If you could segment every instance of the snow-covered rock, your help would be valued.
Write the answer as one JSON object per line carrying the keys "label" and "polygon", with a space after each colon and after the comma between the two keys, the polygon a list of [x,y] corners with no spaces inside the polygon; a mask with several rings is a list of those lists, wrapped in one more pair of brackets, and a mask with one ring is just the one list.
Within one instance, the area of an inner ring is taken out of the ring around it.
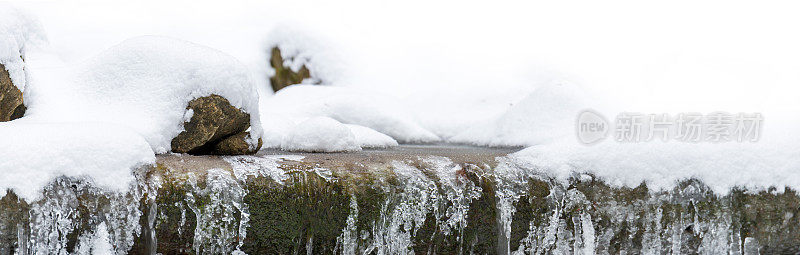
{"label": "snow-covered rock", "polygon": [[305,81],[311,80],[311,83],[321,82],[317,79],[312,79],[310,71],[304,64],[301,64],[299,68],[295,69],[290,63],[287,66],[287,62],[292,62],[293,57],[289,57],[285,61],[280,49],[277,46],[272,48],[269,62],[274,72],[269,78],[270,85],[275,92],[290,85],[305,83],[310,83]]}
{"label": "snow-covered rock", "polygon": [[281,148],[285,150],[292,151],[325,152],[354,151],[360,151],[361,149],[357,143],[355,137],[348,127],[331,118],[325,117],[313,117],[297,125],[290,133],[286,135],[282,143]]}
{"label": "snow-covered rock", "polygon": [[23,95],[19,88],[14,85],[7,70],[6,70],[4,65],[0,64],[0,122],[7,121],[22,117],[26,109],[23,103]]}
{"label": "snow-covered rock", "polygon": [[192,99],[215,95],[223,97],[234,107],[249,115],[250,135],[249,143],[255,147],[262,132],[258,110],[258,95],[248,72],[234,57],[210,48],[181,40],[162,37],[146,36],[126,40],[75,68],[50,69],[44,68],[37,70],[37,81],[30,96],[31,101],[30,110],[32,117],[51,122],[103,122],[116,124],[130,128],[142,135],[156,153],[164,153],[171,150],[171,141],[184,130],[184,122],[192,119],[186,108]]}
{"label": "snow-covered rock", "polygon": [[31,47],[44,40],[39,22],[27,14],[5,3],[0,3],[0,121],[7,121],[21,117],[24,113],[26,109],[23,100],[23,94],[27,81],[27,77],[24,60],[28,47]]}
{"label": "snow-covered rock", "polygon": [[27,54],[28,49],[42,43],[45,39],[44,33],[38,21],[30,15],[6,3],[0,3],[0,65],[4,66],[8,73],[13,83],[20,91],[24,91],[27,83],[27,78],[24,60]]}
{"label": "snow-covered rock", "polygon": [[271,30],[267,35],[267,40],[265,44],[270,52],[269,61],[270,70],[267,70],[271,86],[276,92],[284,87],[295,84],[334,84],[340,81],[342,76],[346,76],[345,58],[341,57],[341,49],[334,40],[327,38],[320,33],[315,33],[313,29],[305,29],[297,24],[288,25],[284,23]]}
{"label": "snow-covered rock", "polygon": [[[262,131],[258,111],[258,96],[249,74],[236,59],[213,49],[176,39],[148,36],[128,40],[81,64],[64,66],[38,50],[26,60],[26,69],[33,79],[29,79],[25,91],[29,109],[24,118],[12,122],[0,123],[0,153],[3,157],[0,167],[0,190],[12,189],[26,199],[34,197],[43,185],[59,176],[86,177],[104,187],[115,188],[127,188],[126,181],[132,180],[131,169],[154,162],[155,154],[171,151],[171,141],[182,132],[192,131],[184,128],[184,124],[195,119],[204,119],[198,126],[206,127],[207,141],[222,140],[233,137],[245,140],[226,143],[227,148],[242,148],[243,141],[248,149],[257,148]],[[192,99],[222,97],[228,107],[241,112],[244,119],[231,123],[218,123],[219,119],[199,118],[204,115],[200,109],[187,108]],[[216,137],[224,129],[224,136]]]}

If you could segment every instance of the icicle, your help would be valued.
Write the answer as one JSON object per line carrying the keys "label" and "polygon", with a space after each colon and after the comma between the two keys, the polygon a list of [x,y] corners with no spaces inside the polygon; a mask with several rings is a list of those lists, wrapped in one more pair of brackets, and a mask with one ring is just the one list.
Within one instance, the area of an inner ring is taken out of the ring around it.
{"label": "icicle", "polygon": [[587,213],[582,213],[580,218],[581,224],[581,228],[582,232],[581,234],[581,238],[583,242],[583,254],[588,255],[595,254],[595,230],[592,221],[591,215]]}
{"label": "icicle", "polygon": [[[343,230],[341,235],[337,239],[336,250],[333,252],[338,254],[355,255],[357,247],[357,230],[356,225],[358,217],[358,206],[356,197],[352,194],[350,202],[350,211],[346,223],[347,224]],[[340,253],[336,252],[341,249]]]}
{"label": "icicle", "polygon": [[194,236],[194,248],[197,254],[222,253],[230,253],[240,248],[245,237],[249,218],[247,206],[243,202],[246,192],[239,183],[229,172],[219,169],[210,169],[206,177],[206,187],[200,190],[193,182],[194,191],[186,194],[186,205],[194,212],[197,221]]}

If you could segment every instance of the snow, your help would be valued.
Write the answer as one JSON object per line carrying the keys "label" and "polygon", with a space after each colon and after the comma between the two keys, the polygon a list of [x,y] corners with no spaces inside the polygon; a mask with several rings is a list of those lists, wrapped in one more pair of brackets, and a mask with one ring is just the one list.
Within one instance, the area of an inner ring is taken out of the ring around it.
{"label": "snow", "polygon": [[[609,140],[590,146],[579,144],[576,138],[571,137],[545,144],[532,146],[512,155],[511,158],[518,161],[528,169],[548,174],[565,181],[576,173],[591,173],[612,185],[618,186],[635,187],[643,182],[647,183],[649,189],[656,191],[673,187],[678,181],[695,178],[708,185],[718,194],[727,194],[733,187],[739,187],[754,191],[775,187],[782,191],[784,187],[800,187],[800,163],[795,159],[800,158],[800,139],[786,131],[767,133],[760,141],[752,143],[688,143],[672,141],[658,141],[639,143],[621,143]],[[786,124],[786,126],[794,126],[796,131],[800,124]]]}
{"label": "snow", "polygon": [[314,117],[300,123],[289,133],[285,137],[281,145],[282,149],[290,151],[327,152],[354,151],[360,151],[361,149],[357,143],[355,137],[348,127],[331,118],[325,117]]}
{"label": "snow", "polygon": [[[33,71],[38,79],[31,89],[28,115],[34,118],[54,122],[100,122],[117,124],[133,129],[147,140],[156,153],[169,152],[171,140],[181,132],[184,121],[191,115],[185,109],[189,101],[195,98],[216,94],[228,99],[233,106],[251,114],[251,144],[256,144],[261,132],[257,92],[246,69],[235,59],[226,54],[201,45],[167,37],[145,36],[127,40],[105,51],[99,55],[75,67],[59,68],[41,68]],[[38,63],[32,59],[32,66]]]}
{"label": "snow", "polygon": [[581,110],[585,109],[590,105],[583,91],[577,86],[567,82],[563,82],[543,86],[530,94],[499,117],[473,126],[453,137],[448,141],[491,146],[525,146],[546,143],[558,138],[574,134],[573,127],[576,115]]}
{"label": "snow", "polygon": [[[407,143],[419,143],[440,141],[437,136],[419,125],[411,115],[405,111],[405,107],[395,99],[390,96],[384,95],[366,90],[358,90],[341,87],[306,85],[294,85],[281,90],[272,97],[265,99],[261,106],[262,121],[265,125],[264,143],[266,147],[275,147],[277,139],[283,140],[285,135],[302,125],[294,125],[310,118],[321,117],[331,118],[341,123],[362,126],[353,132],[358,135],[359,146],[364,147],[384,147],[375,145],[394,145],[387,137],[380,136],[381,133],[398,142]],[[364,128],[372,129],[367,132]]]}
{"label": "snow", "polygon": [[6,3],[0,3],[0,62],[8,71],[13,84],[22,92],[27,84],[27,79],[25,71],[25,64],[23,60],[29,47],[33,47],[45,40],[41,26],[31,15],[12,6]]}
{"label": "snow", "polygon": [[395,146],[399,146],[398,145],[397,141],[386,135],[369,128],[363,126],[351,124],[345,124],[350,130],[354,135],[356,142],[360,147],[365,148],[386,148]]}
{"label": "snow", "polygon": [[194,114],[185,109],[191,99],[214,94],[225,97],[234,106],[251,114],[251,144],[256,144],[261,132],[257,91],[247,70],[235,58],[210,48],[181,40],[164,37],[146,36],[127,40],[82,63],[66,64],[60,61],[45,47],[27,53],[25,68],[31,78],[26,81],[25,98],[28,108],[25,118],[0,124],[0,155],[4,155],[0,167],[0,193],[10,189],[29,201],[37,199],[41,188],[56,177],[65,176],[85,178],[101,187],[123,192],[133,180],[132,170],[155,162],[155,154],[169,152],[171,139],[182,131],[182,124]]}
{"label": "snow", "polygon": [[0,162],[0,197],[4,196],[8,189],[12,189],[22,198],[30,202],[39,198],[42,187],[53,179],[60,176],[90,177],[96,185],[116,191],[125,191],[134,178],[131,174],[132,168],[156,162],[155,157],[148,143],[134,131],[122,126],[103,123],[32,123],[23,118],[9,123],[0,123],[0,154],[3,158]]}
{"label": "snow", "polygon": [[[238,2],[222,5],[216,3],[148,2],[81,3],[50,1],[19,2],[40,17],[48,32],[55,56],[65,67],[53,68],[27,53],[37,26],[13,10],[0,7],[0,61],[8,61],[17,87],[25,83],[29,117],[41,122],[88,121],[115,123],[139,133],[156,153],[169,151],[168,139],[179,132],[179,123],[192,114],[181,111],[160,111],[200,94],[217,92],[217,86],[165,86],[183,81],[198,81],[228,74],[228,81],[247,81],[257,87],[240,89],[247,95],[260,95],[260,102],[233,94],[234,102],[253,114],[256,134],[259,119],[265,125],[263,137],[266,148],[284,148],[284,143],[300,150],[330,149],[327,145],[307,143],[298,135],[301,131],[342,144],[343,150],[393,144],[382,134],[400,143],[452,142],[494,146],[532,146],[516,156],[536,169],[564,177],[573,171],[593,172],[620,185],[637,185],[643,180],[664,188],[679,178],[698,177],[720,190],[735,185],[795,184],[796,134],[785,123],[797,118],[800,104],[796,98],[800,76],[800,36],[792,32],[799,19],[792,4],[775,2],[756,6],[725,1],[680,1],[658,4],[631,1],[589,2],[505,2],[485,4],[446,1],[382,3],[343,0],[333,3],[297,1]],[[591,147],[575,144],[573,122],[579,110],[591,108],[611,117],[621,111],[604,111],[608,108],[650,113],[730,111],[760,112],[767,116],[767,129],[784,135],[785,143],[774,137],[752,144],[601,143]],[[293,69],[305,64],[326,86],[292,86],[273,95],[267,83],[269,48],[279,44]],[[208,45],[234,57],[193,44],[162,38],[151,44],[139,37],[92,59],[97,53],[132,37],[146,34],[164,35]],[[220,71],[213,66],[234,62],[233,57],[244,64]],[[15,51],[33,59],[23,67]],[[588,97],[614,102],[611,107]],[[308,120],[319,131],[304,127]],[[729,171],[738,177],[726,178]]]}

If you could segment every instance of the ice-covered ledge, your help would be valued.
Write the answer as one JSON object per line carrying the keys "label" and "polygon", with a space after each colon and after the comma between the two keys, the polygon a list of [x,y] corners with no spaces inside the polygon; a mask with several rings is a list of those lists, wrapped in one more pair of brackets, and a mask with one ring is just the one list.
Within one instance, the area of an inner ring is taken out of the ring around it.
{"label": "ice-covered ledge", "polygon": [[466,253],[488,254],[520,251],[526,254],[546,252],[603,253],[656,253],[678,251],[682,253],[797,253],[800,240],[800,198],[792,189],[781,192],[753,192],[734,190],[723,196],[715,194],[699,181],[685,180],[669,191],[650,191],[644,186],[633,188],[614,188],[589,175],[577,175],[567,183],[555,181],[504,156],[515,150],[441,146],[401,146],[391,149],[344,153],[291,153],[280,151],[263,151],[254,156],[195,156],[172,154],[158,156],[157,166],[137,171],[137,181],[127,194],[118,194],[97,188],[78,178],[61,178],[47,185],[41,199],[28,204],[11,193],[0,199],[0,253],[23,253],[94,252],[103,247],[130,254],[232,253],[238,250],[251,254],[303,253],[328,254],[378,253],[393,254],[409,252],[445,254]]}

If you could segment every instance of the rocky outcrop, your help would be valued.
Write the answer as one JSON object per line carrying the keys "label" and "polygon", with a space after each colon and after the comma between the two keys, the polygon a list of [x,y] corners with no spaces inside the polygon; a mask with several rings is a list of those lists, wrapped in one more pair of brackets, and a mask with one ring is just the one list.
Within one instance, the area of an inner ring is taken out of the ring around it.
{"label": "rocky outcrop", "polygon": [[23,93],[13,84],[8,72],[2,64],[0,64],[0,122],[13,120],[22,117],[26,111],[26,107],[23,103]]}
{"label": "rocky outcrop", "polygon": [[195,154],[207,154],[238,155],[255,153],[260,148],[261,140],[259,139],[258,146],[251,146],[248,142],[249,135],[247,131],[250,126],[250,114],[232,106],[228,100],[218,95],[212,95],[204,97],[197,98],[189,102],[186,110],[191,112],[191,120],[184,123],[184,130],[171,141],[172,152]]}
{"label": "rocky outcrop", "polygon": [[290,85],[296,84],[300,84],[304,79],[311,78],[311,74],[308,68],[304,64],[297,71],[291,70],[293,69],[284,65],[284,59],[279,48],[274,46],[271,51],[270,65],[275,71],[274,75],[269,78],[272,87],[275,92]]}

